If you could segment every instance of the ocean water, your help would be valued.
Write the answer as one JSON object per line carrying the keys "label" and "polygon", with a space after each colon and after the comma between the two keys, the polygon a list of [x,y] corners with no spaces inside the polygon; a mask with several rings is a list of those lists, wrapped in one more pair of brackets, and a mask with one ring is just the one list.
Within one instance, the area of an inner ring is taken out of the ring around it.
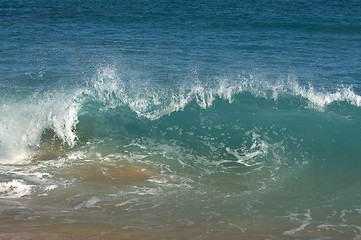
{"label": "ocean water", "polygon": [[0,238],[71,239],[361,239],[361,1],[245,0],[202,1],[120,0],[90,1],[0,0]]}

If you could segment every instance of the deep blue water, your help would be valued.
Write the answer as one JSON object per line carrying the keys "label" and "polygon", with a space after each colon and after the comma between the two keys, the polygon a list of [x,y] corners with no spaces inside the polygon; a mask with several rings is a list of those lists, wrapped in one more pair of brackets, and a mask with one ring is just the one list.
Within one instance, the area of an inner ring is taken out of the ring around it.
{"label": "deep blue water", "polygon": [[[56,1],[8,1],[0,0],[0,198],[0,224],[10,224],[8,219],[17,218],[13,225],[28,226],[28,218],[42,216],[35,226],[69,223],[65,219],[82,224],[89,223],[88,216],[99,216],[90,223],[116,225],[115,229],[135,229],[164,238],[231,238],[242,236],[247,239],[282,238],[310,238],[361,239],[361,1],[232,1]],[[147,173],[148,180],[119,183],[124,165]],[[15,211],[8,198],[14,199],[24,210]],[[194,229],[192,234],[178,234],[181,228]],[[106,178],[116,173],[118,177]]]}

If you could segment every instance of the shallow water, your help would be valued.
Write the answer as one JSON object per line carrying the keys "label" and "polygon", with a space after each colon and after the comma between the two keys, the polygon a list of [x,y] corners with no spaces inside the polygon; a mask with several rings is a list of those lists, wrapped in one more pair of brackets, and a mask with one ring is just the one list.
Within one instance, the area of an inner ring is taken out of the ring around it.
{"label": "shallow water", "polygon": [[360,48],[361,30],[361,6],[358,1],[311,2],[307,1],[231,1],[185,2],[139,1],[108,1],[6,1],[0,3],[0,161],[0,238],[9,239],[118,239],[361,239],[361,233],[361,125]]}

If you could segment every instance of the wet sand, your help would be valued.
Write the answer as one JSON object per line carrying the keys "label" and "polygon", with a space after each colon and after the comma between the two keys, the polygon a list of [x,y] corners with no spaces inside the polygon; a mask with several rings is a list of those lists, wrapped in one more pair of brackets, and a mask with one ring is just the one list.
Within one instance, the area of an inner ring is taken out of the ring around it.
{"label": "wet sand", "polygon": [[76,224],[66,224],[46,226],[32,226],[26,227],[6,226],[2,226],[0,232],[0,239],[5,240],[18,240],[22,239],[43,240],[87,240],[94,239],[98,240],[102,239],[106,240],[115,239],[137,239],[141,240],[170,239],[244,239],[250,240],[273,239],[279,239],[283,240],[292,239],[353,239],[354,236],[348,234],[319,232],[307,233],[300,233],[290,236],[284,235],[274,229],[270,231],[266,226],[262,229],[261,225],[257,230],[247,231],[237,229],[229,224],[228,228],[222,229],[207,230],[200,227],[181,227],[158,229],[122,229],[114,225],[92,224],[84,224],[78,223]]}

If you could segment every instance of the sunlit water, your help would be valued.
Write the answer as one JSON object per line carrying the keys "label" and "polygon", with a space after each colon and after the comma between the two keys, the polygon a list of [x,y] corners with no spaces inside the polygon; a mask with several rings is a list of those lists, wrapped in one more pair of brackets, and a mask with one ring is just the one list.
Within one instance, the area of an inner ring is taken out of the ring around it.
{"label": "sunlit water", "polygon": [[357,1],[340,2],[272,1],[169,2],[155,1],[2,1],[0,7],[0,237],[6,239],[17,238],[50,239],[361,239],[361,72],[361,4]]}

